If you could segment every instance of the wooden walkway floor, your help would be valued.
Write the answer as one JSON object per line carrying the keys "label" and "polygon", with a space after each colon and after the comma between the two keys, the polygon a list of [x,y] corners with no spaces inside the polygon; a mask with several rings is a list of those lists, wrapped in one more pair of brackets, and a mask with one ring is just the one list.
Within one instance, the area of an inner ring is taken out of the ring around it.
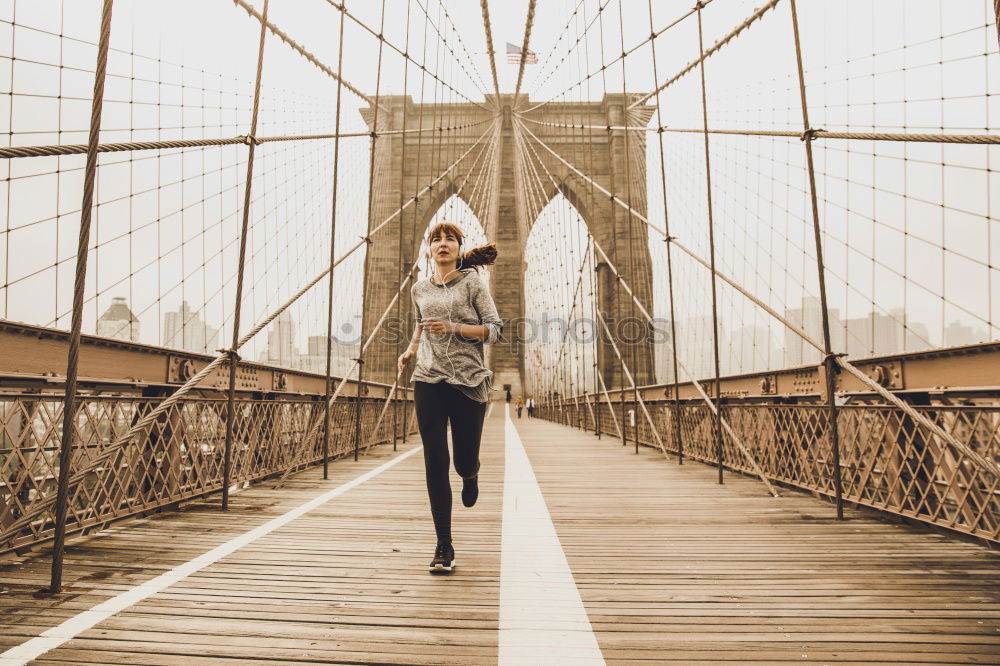
{"label": "wooden walkway floor", "polygon": [[[975,544],[849,512],[845,524],[833,520],[831,507],[798,492],[771,499],[757,480],[731,474],[720,488],[712,468],[692,462],[680,467],[651,449],[635,454],[614,441],[527,417],[506,422],[501,404],[489,416],[484,434],[480,502],[468,510],[455,498],[456,571],[450,576],[431,576],[425,570],[434,546],[417,436],[396,454],[384,447],[356,462],[337,461],[327,482],[316,469],[294,476],[280,491],[263,484],[234,494],[229,515],[220,515],[217,500],[191,504],[182,511],[121,525],[73,543],[66,556],[67,593],[56,598],[36,594],[47,582],[49,562],[44,552],[0,565],[0,652],[22,645],[58,625],[72,627],[85,612],[186,563],[409,451],[412,455],[301,516],[160,589],[68,638],[55,636],[33,663],[171,664],[326,663],[407,664],[606,663],[1000,663],[1000,555]],[[557,538],[516,533],[522,524],[542,531],[544,516],[511,488],[504,506],[505,450],[510,451],[512,425],[520,436]],[[576,638],[596,639],[597,658],[570,646],[562,657],[552,652]],[[573,573],[567,585],[555,582],[561,561]],[[518,626],[517,617],[542,617],[539,627]],[[584,626],[566,620],[580,605]],[[7,652],[0,664],[21,663]],[[500,554],[518,559],[505,567]]]}

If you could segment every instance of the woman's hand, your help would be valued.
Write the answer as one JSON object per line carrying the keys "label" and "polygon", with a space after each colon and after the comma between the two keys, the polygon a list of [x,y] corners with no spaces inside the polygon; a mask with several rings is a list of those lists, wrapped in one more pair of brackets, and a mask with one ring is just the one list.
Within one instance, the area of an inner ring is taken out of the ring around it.
{"label": "woman's hand", "polygon": [[462,324],[434,318],[425,318],[420,321],[420,325],[423,330],[429,333],[442,334],[453,334],[458,332],[458,328]]}
{"label": "woman's hand", "polygon": [[406,349],[398,358],[397,364],[398,372],[397,374],[402,374],[407,364],[411,357],[413,357],[414,353],[411,349]]}

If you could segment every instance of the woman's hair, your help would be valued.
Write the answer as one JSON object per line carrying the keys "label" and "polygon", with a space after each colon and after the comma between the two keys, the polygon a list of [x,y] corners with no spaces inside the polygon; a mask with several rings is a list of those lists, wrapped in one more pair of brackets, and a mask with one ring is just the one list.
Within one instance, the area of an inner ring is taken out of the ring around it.
{"label": "woman's hair", "polygon": [[432,226],[427,235],[426,240],[429,246],[432,239],[438,235],[451,234],[458,238],[462,268],[490,265],[494,264],[497,257],[497,251],[495,243],[490,243],[470,249],[462,254],[461,249],[464,239],[464,234],[458,226],[448,221],[442,221]]}

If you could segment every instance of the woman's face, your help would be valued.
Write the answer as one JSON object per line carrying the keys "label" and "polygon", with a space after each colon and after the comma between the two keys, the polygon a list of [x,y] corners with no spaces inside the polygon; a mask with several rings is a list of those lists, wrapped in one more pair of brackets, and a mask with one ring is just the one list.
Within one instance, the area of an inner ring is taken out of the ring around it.
{"label": "woman's face", "polygon": [[457,263],[459,255],[459,239],[450,231],[440,232],[430,239],[430,252],[435,261],[439,264],[452,264]]}

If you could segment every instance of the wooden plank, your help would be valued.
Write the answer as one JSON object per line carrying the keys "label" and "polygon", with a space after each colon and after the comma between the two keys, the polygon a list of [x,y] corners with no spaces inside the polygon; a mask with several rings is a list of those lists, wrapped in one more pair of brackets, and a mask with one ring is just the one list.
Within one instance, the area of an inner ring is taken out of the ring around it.
{"label": "wooden plank", "polygon": [[769,498],[760,482],[732,473],[719,487],[714,468],[691,461],[681,466],[654,450],[622,447],[619,442],[537,419],[515,419],[604,653],[609,662],[643,651],[664,662],[765,663],[776,661],[904,663],[965,663],[1000,662],[1000,557],[985,548],[928,531],[883,522],[853,512],[843,524],[832,518],[833,508],[804,494],[784,490],[782,498]]}
{"label": "wooden plank", "polygon": [[[851,513],[844,524],[832,519],[830,506],[789,490],[779,500],[766,496],[758,482],[732,474],[718,487],[713,468],[690,462],[680,467],[651,450],[622,449],[620,443],[525,417],[515,420],[605,659],[610,663],[763,664],[860,662],[893,664],[1000,663],[1000,556],[972,543]],[[435,544],[419,454],[380,476],[103,622],[37,660],[40,664],[337,663],[496,664],[499,613],[500,517],[503,470],[502,410],[495,409],[485,427],[480,504],[465,511],[455,494],[455,531],[458,566],[451,577],[430,576],[425,570]],[[0,646],[6,649],[174,567],[388,460],[392,451],[377,449],[360,461],[336,460],[329,482],[312,469],[289,478],[280,491],[264,485],[235,493],[229,514],[219,514],[217,498],[188,506],[182,511],[138,520],[74,542],[67,554],[67,593],[55,598],[36,594],[48,581],[48,559],[38,553],[0,567]]]}

